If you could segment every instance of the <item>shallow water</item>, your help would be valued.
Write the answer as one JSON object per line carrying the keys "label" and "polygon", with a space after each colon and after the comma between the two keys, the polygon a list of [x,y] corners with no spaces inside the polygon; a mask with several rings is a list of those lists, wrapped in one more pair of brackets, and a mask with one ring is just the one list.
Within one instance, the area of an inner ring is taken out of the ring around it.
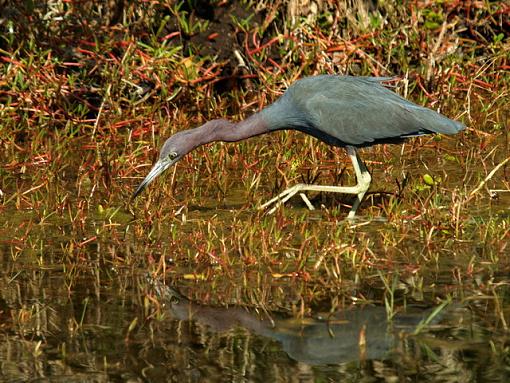
{"label": "shallow water", "polygon": [[[472,298],[462,303],[453,301],[434,314],[435,305],[412,305],[401,307],[390,322],[383,304],[365,304],[329,312],[316,311],[304,318],[295,318],[287,312],[265,312],[252,307],[232,305],[227,307],[194,303],[181,295],[178,283],[171,288],[163,284],[159,278],[154,279],[144,270],[103,263],[100,247],[89,247],[88,257],[99,261],[80,266],[70,263],[35,265],[22,256],[13,261],[5,236],[1,250],[0,351],[1,381],[41,381],[99,382],[104,381],[251,381],[388,381],[503,382],[509,378],[507,333],[496,317],[498,312],[489,308],[491,297]],[[278,280],[279,287],[292,287],[293,282]],[[507,307],[508,294],[501,291],[502,306]],[[119,256],[126,251],[118,249]],[[509,313],[504,308],[503,317]]]}
{"label": "shallow water", "polygon": [[[206,187],[198,198],[165,207],[165,196],[143,199],[132,217],[126,205],[101,208],[91,197],[73,196],[61,203],[43,194],[29,200],[19,191],[19,200],[3,204],[0,217],[0,381],[151,381],[272,381],[391,381],[502,382],[508,379],[509,262],[507,258],[510,228],[508,192],[497,199],[462,205],[457,226],[451,222],[456,200],[448,190],[417,192],[418,208],[410,204],[395,213],[369,207],[378,197],[368,197],[359,217],[352,223],[343,221],[346,209],[335,211],[338,202],[321,196],[313,201],[319,209],[310,213],[297,198],[271,217],[258,214],[252,195],[234,178],[223,199]],[[16,188],[28,191],[33,183],[28,175]],[[450,172],[448,181],[459,186],[462,173]],[[77,195],[71,186],[66,196]],[[383,183],[381,189],[396,189]]]}
{"label": "shallow water", "polygon": [[[91,2],[12,2],[0,14],[2,73],[0,80],[0,282],[0,382],[163,382],[298,382],[505,382],[509,380],[510,188],[508,166],[509,141],[507,27],[503,2],[426,2],[377,2],[381,7],[346,7],[340,2],[312,2],[300,12],[279,12],[277,1],[260,10],[239,8],[246,2],[216,1],[206,18],[189,2],[111,2],[117,9]],[[287,186],[300,182],[336,185],[353,183],[352,168],[342,149],[332,148],[296,131],[277,132],[236,143],[216,143],[198,148],[152,184],[135,203],[128,203],[131,194],[151,166],[165,137],[217,117],[238,121],[271,102],[295,77],[337,71],[354,74],[401,74],[400,94],[467,124],[467,130],[454,136],[428,136],[410,140],[402,145],[378,145],[361,151],[374,180],[355,221],[344,221],[352,197],[308,194],[317,210],[309,212],[297,196],[269,217],[255,209]]]}

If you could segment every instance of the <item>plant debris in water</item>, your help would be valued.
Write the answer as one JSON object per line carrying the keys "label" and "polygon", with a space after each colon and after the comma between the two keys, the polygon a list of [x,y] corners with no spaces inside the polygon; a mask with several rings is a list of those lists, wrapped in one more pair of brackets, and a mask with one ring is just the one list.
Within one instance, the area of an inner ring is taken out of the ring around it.
{"label": "plant debris in water", "polygon": [[[62,363],[56,375],[72,369],[77,381],[106,373],[112,379],[142,376],[142,364],[131,369],[101,342],[109,337],[139,359],[129,344],[148,350],[172,350],[183,359],[166,363],[178,376],[198,376],[199,372],[178,370],[192,348],[176,351],[177,337],[160,344],[153,337],[179,325],[164,323],[166,300],[153,289],[146,276],[168,283],[195,306],[231,306],[300,320],[358,306],[384,307],[387,319],[397,318],[412,305],[430,309],[451,301],[459,306],[444,326],[429,320],[430,330],[420,327],[420,338],[428,330],[438,339],[419,346],[428,355],[418,358],[408,349],[385,365],[360,365],[353,372],[374,376],[393,376],[395,366],[405,366],[404,375],[415,378],[420,366],[434,371],[433,361],[448,357],[447,339],[455,338],[459,361],[476,354],[475,340],[485,345],[484,373],[505,376],[502,367],[507,359],[508,302],[510,235],[509,123],[510,85],[509,6],[503,2],[457,2],[287,1],[107,2],[59,1],[7,2],[0,7],[0,249],[2,265],[0,308],[1,336],[30,358],[9,361],[29,360],[26,371],[11,369],[2,378],[41,377],[36,363]],[[295,79],[320,73],[401,77],[395,90],[407,98],[465,123],[469,128],[459,135],[415,138],[400,146],[384,145],[366,149],[366,164],[375,179],[354,223],[343,221],[351,203],[350,196],[309,195],[318,210],[309,212],[298,197],[269,217],[255,208],[287,186],[300,182],[346,185],[354,182],[354,175],[345,153],[298,132],[278,132],[234,144],[216,143],[197,149],[153,185],[131,206],[129,196],[155,160],[159,146],[169,135],[219,117],[238,121],[274,101]],[[185,336],[201,335],[233,346],[251,339],[247,334],[212,335],[198,326]],[[282,376],[293,376],[284,353],[274,352],[265,363],[278,365]],[[314,377],[339,378],[338,372],[316,369]],[[154,381],[170,372],[155,360]],[[251,347],[264,356],[262,340],[255,338]],[[240,361],[225,361],[239,377]],[[95,344],[93,352],[78,343],[84,338]],[[467,311],[472,315],[469,323],[454,319]],[[0,357],[7,366],[9,352],[2,348]],[[218,377],[225,370],[215,364]],[[461,368],[474,373],[466,363]]]}

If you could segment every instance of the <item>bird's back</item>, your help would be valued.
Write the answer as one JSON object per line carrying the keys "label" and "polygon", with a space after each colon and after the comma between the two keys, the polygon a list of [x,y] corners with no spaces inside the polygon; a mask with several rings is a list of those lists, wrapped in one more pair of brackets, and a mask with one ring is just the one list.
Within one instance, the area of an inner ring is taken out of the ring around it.
{"label": "bird's back", "polygon": [[455,134],[466,127],[459,122],[454,121],[430,109],[419,106],[401,97],[380,84],[386,78],[322,75],[302,79],[292,84],[281,98],[261,112],[270,130],[289,129],[296,129],[314,136],[332,145],[342,146],[349,145],[361,147],[386,142],[398,142],[408,137],[432,133]]}

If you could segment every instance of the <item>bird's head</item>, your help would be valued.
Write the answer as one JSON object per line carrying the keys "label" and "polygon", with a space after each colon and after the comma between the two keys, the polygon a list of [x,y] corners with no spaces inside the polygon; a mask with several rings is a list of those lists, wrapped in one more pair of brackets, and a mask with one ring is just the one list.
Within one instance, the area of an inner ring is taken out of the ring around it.
{"label": "bird's head", "polygon": [[158,176],[178,161],[185,155],[198,146],[192,129],[188,131],[183,131],[179,132],[167,139],[161,148],[158,160],[145,178],[140,184],[133,194],[132,198],[136,197]]}

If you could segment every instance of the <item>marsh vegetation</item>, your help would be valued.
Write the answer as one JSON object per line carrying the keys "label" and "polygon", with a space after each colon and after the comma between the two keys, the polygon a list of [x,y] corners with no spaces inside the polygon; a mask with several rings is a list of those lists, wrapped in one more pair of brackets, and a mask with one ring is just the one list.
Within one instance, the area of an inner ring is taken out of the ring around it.
{"label": "marsh vegetation", "polygon": [[[508,374],[508,346],[510,247],[510,111],[510,7],[503,1],[266,1],[104,1],[53,1],[0,2],[0,292],[1,379],[9,381],[63,377],[76,381],[197,381],[206,376],[211,380],[264,381],[366,379],[401,381],[505,381]],[[463,122],[468,128],[457,136],[428,136],[410,140],[401,146],[383,145],[363,150],[373,181],[354,223],[345,221],[351,196],[309,195],[317,209],[311,213],[297,197],[269,216],[256,207],[288,186],[301,182],[346,185],[354,183],[354,174],[345,152],[298,132],[280,132],[233,144],[219,143],[203,146],[184,158],[132,205],[130,195],[155,161],[160,144],[171,134],[219,117],[239,121],[276,99],[295,79],[320,73],[401,77],[395,91],[409,99]],[[288,343],[308,332],[316,340],[315,319],[333,325],[353,322],[357,317],[365,325],[348,329],[359,335],[355,358],[315,361],[298,355]],[[383,323],[395,339],[375,342],[385,351],[370,349],[371,325]],[[399,327],[400,321],[418,310],[420,319]],[[197,314],[197,320],[183,317],[183,302]],[[223,328],[210,318],[223,318]],[[164,291],[178,291],[176,300]]]}

